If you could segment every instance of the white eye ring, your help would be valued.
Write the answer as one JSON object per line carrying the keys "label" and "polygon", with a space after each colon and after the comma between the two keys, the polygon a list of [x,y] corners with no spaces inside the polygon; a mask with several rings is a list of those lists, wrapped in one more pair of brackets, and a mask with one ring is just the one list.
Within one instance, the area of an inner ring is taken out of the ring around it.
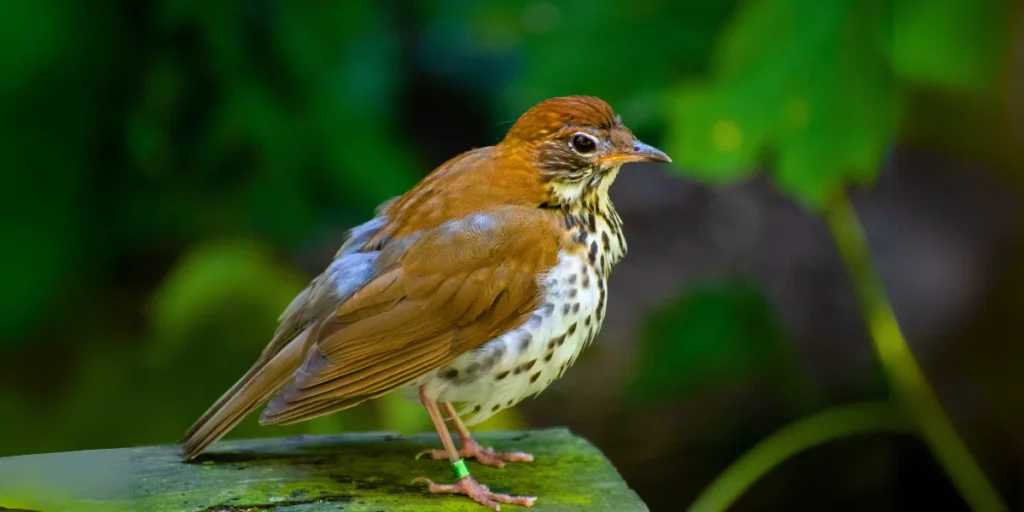
{"label": "white eye ring", "polygon": [[590,135],[582,132],[578,132],[571,137],[569,143],[570,147],[576,152],[580,154],[589,154],[595,152],[598,146],[598,142],[597,139]]}

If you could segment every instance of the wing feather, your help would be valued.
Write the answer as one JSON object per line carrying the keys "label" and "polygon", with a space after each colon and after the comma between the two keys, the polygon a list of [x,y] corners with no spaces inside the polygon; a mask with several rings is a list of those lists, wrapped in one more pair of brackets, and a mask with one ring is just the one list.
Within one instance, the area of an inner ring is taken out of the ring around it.
{"label": "wing feather", "polygon": [[538,278],[556,263],[561,234],[558,218],[537,208],[506,206],[424,230],[389,269],[380,269],[377,276],[338,307],[337,314],[324,322],[294,379],[270,402],[260,419],[265,425],[300,421],[357,404],[409,383],[467,351],[523,324],[540,304]]}

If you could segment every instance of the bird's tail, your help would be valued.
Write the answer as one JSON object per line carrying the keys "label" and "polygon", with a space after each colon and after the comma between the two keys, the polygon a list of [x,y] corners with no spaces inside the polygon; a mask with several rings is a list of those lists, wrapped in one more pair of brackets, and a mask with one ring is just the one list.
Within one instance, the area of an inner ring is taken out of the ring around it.
{"label": "bird's tail", "polygon": [[204,451],[208,446],[222,437],[248,414],[265,402],[292,377],[294,373],[301,365],[312,327],[303,330],[274,355],[266,354],[237,382],[214,403],[193,425],[186,433],[181,441],[184,460],[192,459]]}

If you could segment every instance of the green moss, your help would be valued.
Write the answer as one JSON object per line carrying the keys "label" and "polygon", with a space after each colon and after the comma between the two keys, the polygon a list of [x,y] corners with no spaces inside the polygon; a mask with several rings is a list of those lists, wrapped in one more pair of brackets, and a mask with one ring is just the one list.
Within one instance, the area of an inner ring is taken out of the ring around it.
{"label": "green moss", "polygon": [[[485,510],[464,497],[427,494],[423,485],[411,483],[419,475],[441,483],[453,480],[446,461],[413,458],[420,450],[439,446],[436,435],[401,436],[373,433],[330,436],[304,436],[224,442],[192,463],[181,463],[176,447],[164,446],[41,455],[0,459],[0,497],[14,495],[1,476],[18,473],[24,467],[43,467],[46,471],[36,471],[36,489],[47,488],[64,495],[81,496],[77,510],[114,510],[205,512],[278,511],[476,511]],[[495,491],[539,496],[533,510],[630,511],[647,509],[597,448],[563,429],[533,431],[480,433],[480,442],[498,449],[513,449],[533,452],[537,461],[530,464],[508,464],[500,470],[469,461],[472,476]],[[81,472],[104,472],[110,476],[99,488],[95,482],[77,491],[66,484],[80,478]]]}

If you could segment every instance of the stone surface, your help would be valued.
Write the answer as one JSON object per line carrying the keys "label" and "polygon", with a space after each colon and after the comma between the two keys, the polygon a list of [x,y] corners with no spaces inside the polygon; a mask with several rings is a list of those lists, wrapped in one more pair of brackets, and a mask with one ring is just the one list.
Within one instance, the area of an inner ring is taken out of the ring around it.
{"label": "stone surface", "polygon": [[[175,445],[72,452],[0,458],[0,510],[23,509],[49,512],[166,511],[194,512],[277,511],[486,511],[465,497],[427,494],[424,486],[410,483],[415,476],[425,476],[441,483],[453,480],[446,461],[413,458],[421,450],[441,446],[435,434],[405,437],[385,432],[324,436],[301,436],[222,442],[193,462],[181,463]],[[510,463],[500,470],[468,461],[473,476],[496,491],[539,496],[531,511],[609,511],[624,512],[648,510],[597,448],[563,428],[515,432],[482,432],[478,438],[486,447],[530,451],[537,457],[533,464]],[[521,508],[505,505],[503,511]]]}

